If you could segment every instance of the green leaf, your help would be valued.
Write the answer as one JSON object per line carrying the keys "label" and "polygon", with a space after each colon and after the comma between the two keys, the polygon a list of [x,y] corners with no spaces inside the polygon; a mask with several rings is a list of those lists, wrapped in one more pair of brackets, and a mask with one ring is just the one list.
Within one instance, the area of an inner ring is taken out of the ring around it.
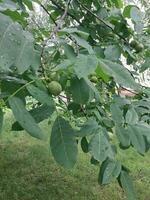
{"label": "green leaf", "polygon": [[137,84],[132,76],[128,70],[123,66],[117,63],[113,62],[103,59],[99,59],[99,67],[102,68],[103,71],[110,76],[113,77],[116,82],[122,86],[133,89],[137,91],[140,91],[141,88],[139,84]]}
{"label": "green leaf", "polygon": [[108,83],[110,79],[110,77],[105,73],[104,72],[100,67],[97,67],[96,72],[97,76],[99,76],[104,82]]}
{"label": "green leaf", "polygon": [[94,49],[95,54],[97,57],[98,58],[105,58],[104,51],[104,49],[99,46],[95,46]]}
{"label": "green leaf", "polygon": [[121,147],[126,148],[130,146],[130,138],[128,132],[125,128],[120,126],[117,124],[116,124],[115,128],[115,132],[119,141],[119,142],[121,146]]}
{"label": "green leaf", "polygon": [[99,177],[98,179],[100,184],[108,184],[116,180],[116,179],[119,175],[121,171],[121,165],[119,161],[107,159],[107,160],[103,162],[100,168]]}
{"label": "green leaf", "polygon": [[97,160],[101,162],[103,162],[107,157],[112,158],[114,157],[114,153],[112,148],[108,140],[106,135],[107,135],[106,131],[102,128],[100,128],[98,133],[93,136],[90,141],[89,146],[89,150],[92,156]]}
{"label": "green leaf", "polygon": [[80,37],[75,34],[71,34],[72,38],[75,39],[78,45],[88,50],[89,54],[94,54],[94,51],[89,43],[84,39]]}
{"label": "green leaf", "polygon": [[123,3],[122,0],[110,0],[115,4],[116,8],[122,8],[123,7]]}
{"label": "green leaf", "polygon": [[37,124],[35,120],[26,109],[21,99],[17,97],[10,97],[9,100],[9,104],[16,119],[19,123],[30,135],[39,139],[43,139],[43,134],[41,130]]}
{"label": "green leaf", "polygon": [[124,122],[123,112],[120,108],[118,104],[114,103],[112,105],[111,103],[110,109],[110,113],[111,111],[113,121],[117,124],[123,124]]}
{"label": "green leaf", "polygon": [[85,103],[89,102],[91,94],[91,89],[86,82],[85,79],[81,78],[82,79],[74,78],[75,79],[71,80],[71,84],[70,88],[72,95],[72,97],[75,103],[80,104],[87,104]]}
{"label": "green leaf", "polygon": [[57,117],[53,125],[51,135],[50,144],[51,150],[55,160],[61,165],[66,168],[71,168],[75,165],[77,156],[77,145],[76,140],[74,136],[74,131],[68,122],[69,121],[67,121],[61,117]]}
{"label": "green leaf", "polygon": [[79,131],[75,133],[77,135],[75,136],[82,137],[83,137],[91,135],[96,133],[99,127],[97,121],[95,119],[89,118],[84,124]]}
{"label": "green leaf", "polygon": [[78,28],[63,28],[65,29],[61,29],[59,32],[59,34],[61,34],[70,33],[68,34],[76,33],[80,36],[85,39],[88,39],[89,35],[88,33],[77,29]]}
{"label": "green leaf", "polygon": [[38,53],[34,49],[33,41],[34,42],[32,35],[28,32],[23,30],[21,26],[17,23],[15,23],[8,17],[2,14],[0,14],[0,71],[9,71],[9,68],[12,68],[17,67],[18,73],[22,73],[27,70],[31,65],[32,67],[32,63],[35,63],[35,60],[38,59],[38,66],[40,65],[40,61],[39,56],[34,56]]}
{"label": "green leaf", "polygon": [[131,8],[135,7],[135,5],[128,5],[124,8],[123,15],[125,17],[130,18],[131,17],[130,14]]}
{"label": "green leaf", "polygon": [[131,108],[127,111],[125,118],[126,118],[126,123],[131,124],[137,124],[139,120],[138,115],[134,108],[133,107]]}
{"label": "green leaf", "polygon": [[127,130],[130,137],[130,139],[131,143],[136,150],[141,154],[143,155],[146,151],[146,147],[145,140],[142,134],[138,128],[137,129],[136,125],[128,125]]}
{"label": "green leaf", "polygon": [[16,0],[21,10],[25,12],[26,9],[22,1],[23,0]]}
{"label": "green leaf", "polygon": [[128,199],[129,200],[135,200],[137,199],[136,196],[133,186],[132,180],[130,176],[129,176],[127,172],[122,170],[119,178],[121,185]]}
{"label": "green leaf", "polygon": [[76,55],[73,48],[73,47],[67,44],[62,45],[64,46],[64,52],[67,58],[69,59],[73,59],[73,61],[76,57]]}
{"label": "green leaf", "polygon": [[144,63],[142,65],[140,69],[140,73],[141,73],[150,68],[150,58],[146,58]]}
{"label": "green leaf", "polygon": [[24,4],[29,8],[27,9],[33,10],[32,0],[23,0]]}
{"label": "green leaf", "polygon": [[62,69],[60,70],[65,69],[66,69],[74,64],[74,59],[71,60],[67,59],[63,61],[58,65],[57,66],[55,69],[57,70]]}
{"label": "green leaf", "polygon": [[89,79],[86,79],[86,84],[89,86],[90,90],[90,100],[92,100],[94,94],[94,96],[96,101],[99,102],[101,100],[100,97],[100,92],[99,91]]}
{"label": "green leaf", "polygon": [[106,60],[107,59],[113,61],[118,61],[121,55],[121,50],[119,46],[117,45],[109,45],[105,50],[104,52]]}
{"label": "green leaf", "polygon": [[82,150],[84,153],[88,153],[89,151],[88,146],[88,142],[86,138],[87,137],[83,137],[81,140],[81,146]]}
{"label": "green leaf", "polygon": [[145,123],[139,123],[137,124],[133,127],[137,129],[135,130],[140,133],[142,135],[148,138],[150,138],[150,125],[149,125]]}
{"label": "green leaf", "polygon": [[[49,106],[45,104],[44,105],[34,108],[31,110],[29,112],[34,119],[35,119],[36,123],[39,123],[44,120],[51,116],[54,111],[54,107],[53,106]],[[14,122],[12,125],[12,130],[15,131],[19,131],[23,130],[23,129],[18,122]]]}
{"label": "green leaf", "polygon": [[98,63],[96,56],[92,55],[85,55],[79,54],[73,67],[74,67],[75,72],[79,79],[80,78],[88,77],[89,74],[95,71],[96,68]]}
{"label": "green leaf", "polygon": [[50,107],[54,107],[54,103],[52,98],[46,91],[39,89],[41,88],[35,87],[36,86],[29,84],[31,85],[27,85],[26,87],[30,94],[37,100],[43,104],[46,104],[50,106]]}
{"label": "green leaf", "polygon": [[0,135],[2,131],[3,123],[4,114],[1,108],[0,111]]}

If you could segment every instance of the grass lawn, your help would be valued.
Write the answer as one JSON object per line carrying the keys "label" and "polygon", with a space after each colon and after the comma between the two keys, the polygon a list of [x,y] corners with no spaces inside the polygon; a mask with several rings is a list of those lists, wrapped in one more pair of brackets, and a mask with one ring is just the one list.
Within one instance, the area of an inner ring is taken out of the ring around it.
{"label": "grass lawn", "polygon": [[[78,162],[73,170],[66,170],[56,164],[51,155],[48,143],[36,140],[24,132],[10,132],[11,125],[10,125],[13,120],[12,116],[10,114],[6,116],[3,133],[0,137],[0,200],[125,200],[125,198],[117,183],[102,187],[97,184],[98,167],[91,165],[89,161],[90,159],[89,155],[83,153],[79,150]],[[131,167],[136,191],[137,191],[138,200],[150,200],[150,152],[144,158],[131,150],[119,152],[119,157],[125,165]],[[45,121],[42,125],[48,136],[50,133],[50,129]]]}

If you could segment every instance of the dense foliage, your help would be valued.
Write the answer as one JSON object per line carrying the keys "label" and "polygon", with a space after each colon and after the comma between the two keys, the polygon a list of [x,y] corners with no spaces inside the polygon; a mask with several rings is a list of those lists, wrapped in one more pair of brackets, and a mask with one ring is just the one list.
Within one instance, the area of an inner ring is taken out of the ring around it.
{"label": "dense foliage", "polygon": [[[150,113],[149,109],[150,101],[150,89],[140,85],[138,81],[139,74],[149,69],[150,57],[150,36],[149,9],[143,7],[144,12],[134,4],[128,5],[121,0],[52,0],[45,4],[37,0],[33,1],[29,0],[0,0],[0,129],[2,132],[2,127],[4,114],[7,108],[11,109],[17,122],[12,125],[12,131],[20,131],[25,129],[30,135],[39,139],[45,139],[46,134],[50,136],[50,147],[55,160],[61,165],[67,168],[73,167],[77,160],[78,147],[80,144],[83,152],[91,154],[91,164],[97,165],[100,169],[98,180],[99,184],[108,184],[116,180],[124,190],[129,200],[136,199],[136,195],[133,189],[132,183],[129,173],[129,169],[117,159],[117,153],[121,147],[126,154],[126,149],[133,148],[142,156],[150,149]],[[44,134],[38,124],[47,118],[52,126],[51,132]],[[125,89],[131,94],[126,97],[120,96],[118,92],[120,88]],[[35,13],[39,7],[42,19],[38,20]],[[32,102],[29,106],[29,98]],[[51,122],[55,116],[55,122]]]}

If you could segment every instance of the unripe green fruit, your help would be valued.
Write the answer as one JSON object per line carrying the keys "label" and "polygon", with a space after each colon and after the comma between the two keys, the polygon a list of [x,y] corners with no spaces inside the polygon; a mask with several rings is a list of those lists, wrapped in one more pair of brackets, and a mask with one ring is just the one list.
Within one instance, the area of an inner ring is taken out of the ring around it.
{"label": "unripe green fruit", "polygon": [[144,47],[143,44],[140,43],[134,40],[132,42],[131,40],[130,46],[135,49],[137,53],[141,52],[142,51]]}
{"label": "unripe green fruit", "polygon": [[136,48],[135,49],[137,53],[142,51],[144,47],[143,44],[138,44]]}
{"label": "unripe green fruit", "polygon": [[59,82],[55,81],[53,81],[49,83],[48,86],[50,93],[56,96],[58,96],[62,91],[62,87]]}
{"label": "unripe green fruit", "polygon": [[96,76],[92,76],[90,79],[91,82],[96,83],[98,82],[98,80]]}
{"label": "unripe green fruit", "polygon": [[130,45],[132,48],[136,48],[137,44],[137,41],[136,40],[132,40],[130,44]]}

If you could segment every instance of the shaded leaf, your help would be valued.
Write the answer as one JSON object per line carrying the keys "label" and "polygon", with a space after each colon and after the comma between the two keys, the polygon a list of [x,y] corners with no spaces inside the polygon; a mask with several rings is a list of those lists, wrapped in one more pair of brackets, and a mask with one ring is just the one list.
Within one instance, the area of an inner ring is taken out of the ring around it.
{"label": "shaded leaf", "polygon": [[146,146],[144,138],[142,134],[138,129],[136,126],[137,125],[130,125],[127,127],[128,135],[129,133],[131,143],[134,147],[139,153],[144,154],[146,151]]}
{"label": "shaded leaf", "polygon": [[91,95],[91,89],[86,82],[85,79],[81,78],[82,79],[74,78],[75,79],[71,80],[71,84],[70,88],[72,95],[72,97],[75,103],[80,104],[87,104],[85,103],[89,102]]}
{"label": "shaded leaf", "polygon": [[89,151],[88,146],[88,142],[86,138],[87,137],[83,137],[81,140],[81,146],[82,150],[84,153],[88,153]]}
{"label": "shaded leaf", "polygon": [[[51,107],[45,104],[39,107],[34,108],[31,110],[29,112],[34,119],[35,119],[36,123],[39,123],[44,120],[51,116],[52,112],[53,114],[54,108],[52,105]],[[15,131],[19,131],[23,130],[23,129],[18,122],[14,122],[12,125],[12,130]]]}
{"label": "shaded leaf", "polygon": [[67,121],[61,117],[57,117],[53,125],[51,135],[50,144],[51,150],[55,160],[61,165],[66,168],[71,168],[75,165],[77,156],[77,145],[76,140],[74,136],[74,131],[70,125],[68,121]]}
{"label": "shaded leaf", "polygon": [[107,159],[107,160],[103,162],[100,168],[99,176],[98,179],[100,184],[107,184],[111,183],[111,182],[116,180],[116,179],[119,175],[121,171],[121,165],[119,161]]}
{"label": "shaded leaf", "polygon": [[37,100],[43,104],[46,104],[50,106],[50,107],[54,107],[54,103],[52,98],[46,91],[42,90],[39,88],[35,86],[30,84],[31,85],[27,85],[26,87],[30,94]]}
{"label": "shaded leaf", "polygon": [[64,52],[67,58],[69,59],[73,59],[73,61],[76,57],[76,55],[74,51],[73,47],[67,44],[65,44],[64,47]]}
{"label": "shaded leaf", "polygon": [[10,97],[9,100],[9,104],[15,117],[15,118],[19,123],[30,135],[39,139],[42,139],[43,138],[43,134],[41,130],[38,125],[37,125],[35,120],[26,109],[21,99],[17,97]]}
{"label": "shaded leaf", "polygon": [[109,45],[105,50],[104,52],[105,56],[106,59],[114,61],[120,60],[119,59],[121,55],[121,50],[119,46],[117,45]]}
{"label": "shaded leaf", "polygon": [[96,68],[98,63],[97,58],[93,55],[85,55],[79,54],[77,58],[76,59],[76,63],[75,61],[74,68],[75,72],[79,79],[80,78],[88,77],[89,74],[95,71]]}
{"label": "shaded leaf", "polygon": [[136,196],[133,186],[132,180],[131,178],[126,171],[122,170],[119,178],[120,183],[128,199],[129,200],[135,200],[137,199]]}
{"label": "shaded leaf", "polygon": [[116,124],[115,128],[115,132],[119,141],[119,142],[121,146],[122,147],[126,148],[130,146],[130,138],[128,132],[125,128],[120,126],[117,124]]}
{"label": "shaded leaf", "polygon": [[89,146],[89,150],[92,156],[97,160],[101,162],[103,162],[107,157],[112,158],[114,157],[114,152],[108,140],[106,135],[107,135],[106,131],[102,128],[100,128],[98,133],[93,136],[90,141]]}
{"label": "shaded leaf", "polygon": [[72,38],[74,38],[76,40],[77,44],[81,46],[82,47],[83,47],[88,50],[89,54],[94,54],[94,52],[90,44],[84,39],[80,37],[75,34],[71,34]]}
{"label": "shaded leaf", "polygon": [[95,134],[96,133],[99,127],[97,121],[91,118],[89,118],[84,124],[81,128],[80,130],[75,133],[77,135],[75,136],[81,137],[90,136],[88,135]]}
{"label": "shaded leaf", "polygon": [[[36,62],[36,69],[37,67],[37,62],[39,67],[40,63],[39,56],[34,56],[38,53],[34,49],[33,43],[34,41],[32,35],[28,32],[23,30],[21,26],[17,23],[15,23],[8,17],[2,14],[0,14],[0,63],[0,71],[7,71],[11,70],[8,68],[12,68],[17,67],[18,73],[22,73],[28,69],[28,68],[33,65],[31,64]],[[38,58],[38,61],[35,60]]]}
{"label": "shaded leaf", "polygon": [[111,111],[113,121],[117,124],[123,124],[124,122],[123,112],[120,108],[118,104],[114,103],[112,105],[111,103],[110,109],[110,113]]}
{"label": "shaded leaf", "polygon": [[134,108],[133,107],[131,108],[127,111],[125,118],[126,118],[126,123],[131,124],[136,124],[139,120],[138,115]]}
{"label": "shaded leaf", "polygon": [[140,69],[140,71],[141,73],[150,68],[150,58],[146,58],[144,63],[142,65]]}
{"label": "shaded leaf", "polygon": [[141,89],[140,85],[137,84],[132,76],[128,70],[123,66],[117,63],[102,59],[99,59],[99,67],[101,67],[104,72],[110,76],[113,77],[116,82],[122,86],[133,89],[139,91]]}

